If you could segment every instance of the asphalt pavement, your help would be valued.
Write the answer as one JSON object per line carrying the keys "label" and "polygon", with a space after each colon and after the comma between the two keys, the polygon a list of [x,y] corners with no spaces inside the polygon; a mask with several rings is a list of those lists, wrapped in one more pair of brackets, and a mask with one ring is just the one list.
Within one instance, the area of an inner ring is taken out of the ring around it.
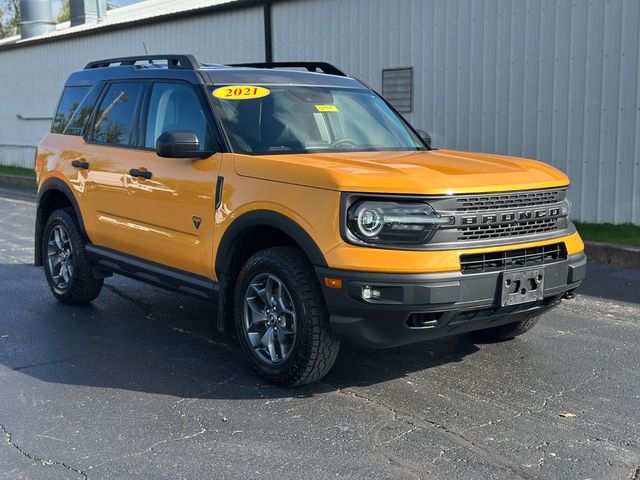
{"label": "asphalt pavement", "polygon": [[192,479],[261,478],[296,479],[356,478],[379,479],[640,479],[640,272],[592,265],[579,296],[548,313],[534,330],[515,340],[497,344],[475,344],[465,338],[451,338],[385,351],[365,350],[345,345],[333,370],[323,382],[298,389],[282,389],[260,381],[245,364],[232,335],[215,332],[215,306],[118,277],[108,278],[101,296],[90,306],[66,307],[57,303],[49,292],[42,270],[32,266],[35,199],[28,191],[0,188],[0,479]]}

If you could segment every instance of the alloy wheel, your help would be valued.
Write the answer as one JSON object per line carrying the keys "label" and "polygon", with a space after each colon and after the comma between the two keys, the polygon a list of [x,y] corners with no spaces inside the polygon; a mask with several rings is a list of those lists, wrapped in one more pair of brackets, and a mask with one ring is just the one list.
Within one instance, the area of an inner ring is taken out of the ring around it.
{"label": "alloy wheel", "polygon": [[64,290],[70,285],[73,275],[73,250],[68,232],[62,225],[56,225],[50,232],[47,245],[47,254],[48,266],[54,286],[60,290]]}
{"label": "alloy wheel", "polygon": [[296,333],[296,314],[291,295],[282,280],[270,273],[261,273],[252,279],[245,293],[244,308],[244,320],[243,325],[245,333],[255,353],[260,360],[270,365],[276,365],[285,361],[291,352],[295,343]]}

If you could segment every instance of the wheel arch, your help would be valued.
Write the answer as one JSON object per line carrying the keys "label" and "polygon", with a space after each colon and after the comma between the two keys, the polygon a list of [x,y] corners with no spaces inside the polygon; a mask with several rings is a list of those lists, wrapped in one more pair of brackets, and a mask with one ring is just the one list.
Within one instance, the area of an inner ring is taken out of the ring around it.
{"label": "wheel arch", "polygon": [[256,210],[240,215],[227,229],[223,235],[216,253],[215,270],[220,286],[220,293],[218,305],[218,330],[225,330],[226,318],[232,318],[233,300],[233,293],[237,276],[245,261],[257,251],[274,246],[296,246],[306,255],[312,265],[326,267],[327,263],[323,253],[308,232],[291,218],[277,212],[266,210]]}
{"label": "wheel arch", "polygon": [[34,262],[36,266],[43,266],[42,237],[44,234],[44,227],[48,219],[52,212],[60,208],[72,208],[78,223],[81,233],[88,239],[80,208],[71,188],[63,181],[63,180],[54,177],[46,180],[39,189],[37,199],[37,206],[35,232],[35,243],[34,247],[35,255]]}

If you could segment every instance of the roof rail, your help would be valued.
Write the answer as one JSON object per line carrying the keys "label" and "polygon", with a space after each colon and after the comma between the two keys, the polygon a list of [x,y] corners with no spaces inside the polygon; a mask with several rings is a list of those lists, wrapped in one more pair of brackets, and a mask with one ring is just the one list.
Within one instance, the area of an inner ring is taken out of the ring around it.
{"label": "roof rail", "polygon": [[234,67],[241,67],[264,68],[272,69],[275,68],[285,68],[289,67],[304,68],[311,72],[318,72],[318,70],[322,73],[339,76],[347,77],[347,75],[335,66],[325,62],[271,62],[269,63],[251,63],[233,64],[227,66]]}
{"label": "roof rail", "polygon": [[149,55],[125,57],[114,58],[95,61],[88,63],[84,69],[104,68],[117,64],[121,66],[134,65],[138,62],[147,62],[152,65],[154,60],[165,60],[169,69],[176,69],[195,70],[199,68],[199,64],[193,55],[187,54],[178,54],[176,55]]}

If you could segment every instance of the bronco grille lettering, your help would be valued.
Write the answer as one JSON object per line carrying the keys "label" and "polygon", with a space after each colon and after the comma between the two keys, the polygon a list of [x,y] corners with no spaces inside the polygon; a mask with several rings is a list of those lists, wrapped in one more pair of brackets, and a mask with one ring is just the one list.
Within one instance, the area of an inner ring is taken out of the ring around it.
{"label": "bronco grille lettering", "polygon": [[551,208],[533,209],[512,212],[483,214],[460,216],[459,225],[490,225],[504,223],[514,223],[530,221],[530,220],[557,217],[561,215],[560,209],[556,207]]}

